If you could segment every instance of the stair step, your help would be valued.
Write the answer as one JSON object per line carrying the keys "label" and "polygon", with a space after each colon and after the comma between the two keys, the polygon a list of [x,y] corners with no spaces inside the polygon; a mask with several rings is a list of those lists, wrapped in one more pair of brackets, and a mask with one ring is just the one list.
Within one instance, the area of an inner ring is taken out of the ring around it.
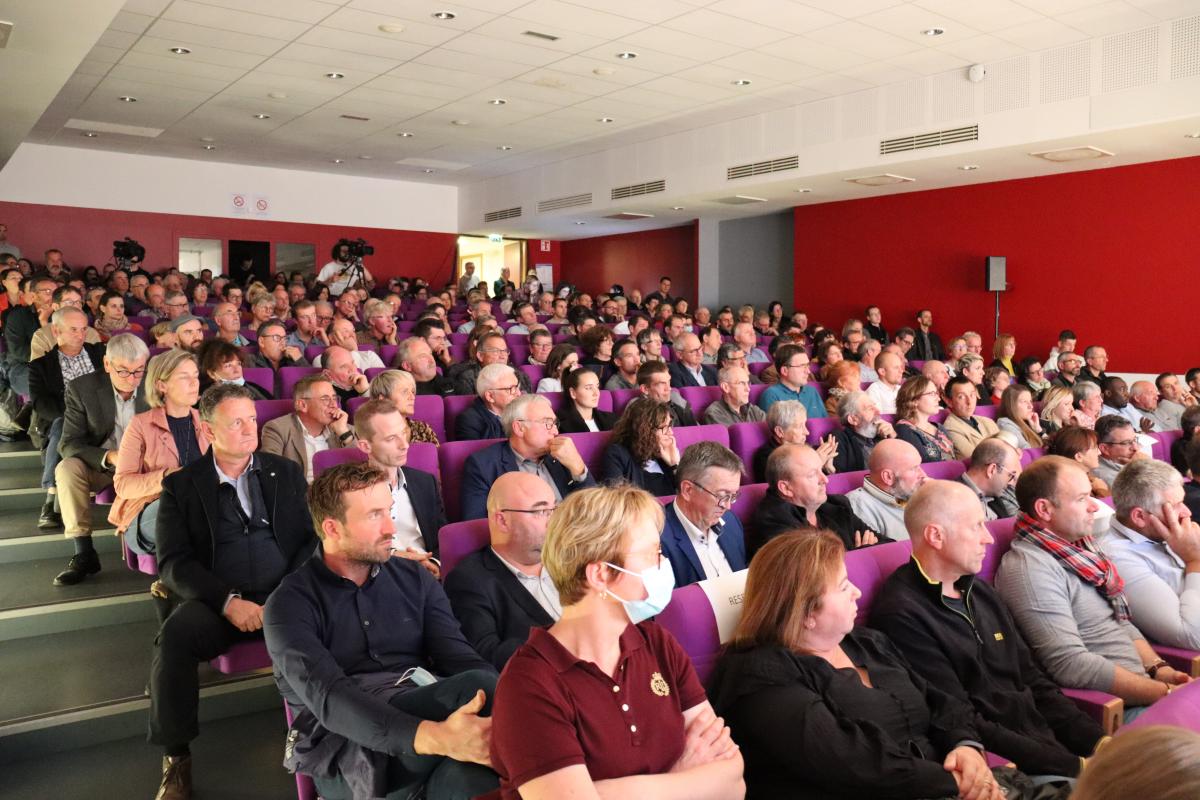
{"label": "stair step", "polygon": [[147,592],[84,600],[70,601],[19,609],[0,611],[0,643],[73,631],[77,631],[106,626],[140,622],[155,619],[154,604]]}
{"label": "stair step", "polygon": [[[40,470],[42,462],[41,452],[28,444],[24,449],[18,449],[0,450],[0,471],[5,471],[11,469],[23,469],[36,468]],[[12,447],[12,443],[3,443],[7,447]]]}
{"label": "stair step", "polygon": [[44,501],[46,493],[43,489],[39,488],[39,482],[35,481],[32,488],[0,488],[0,506],[6,510],[27,509],[40,509]]}
{"label": "stair step", "polygon": [[77,585],[60,587],[52,585],[53,578],[66,567],[70,556],[63,558],[41,559],[11,563],[0,563],[0,611],[34,608],[67,602],[125,595],[146,593],[154,578],[128,569],[117,554],[101,555],[102,571]]}
{"label": "stair step", "polygon": [[11,464],[0,462],[0,489],[12,489],[37,488],[41,487],[42,469],[40,462],[29,464],[22,462]]}
{"label": "stair step", "polygon": [[[20,538],[42,534],[56,534],[62,539],[62,528],[42,530],[36,526],[40,513],[41,501],[34,505],[11,507],[4,501],[2,491],[0,493],[0,545],[5,539]],[[94,534],[99,537],[113,531],[107,520],[111,505],[92,505],[92,523],[98,528]],[[40,496],[44,499],[44,494]]]}
{"label": "stair step", "polygon": [[[38,531],[35,526],[30,535],[0,539],[0,564],[45,559],[59,559],[68,560],[74,551],[73,542],[59,531]],[[111,529],[93,531],[93,546],[100,555],[121,554],[121,541],[116,535],[115,529]]]}

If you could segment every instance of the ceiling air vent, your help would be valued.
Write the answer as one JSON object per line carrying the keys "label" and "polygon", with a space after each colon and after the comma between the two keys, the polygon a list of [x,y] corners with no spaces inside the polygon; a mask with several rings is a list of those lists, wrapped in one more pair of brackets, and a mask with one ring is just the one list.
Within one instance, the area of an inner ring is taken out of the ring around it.
{"label": "ceiling air vent", "polygon": [[544,213],[563,209],[589,205],[593,202],[591,192],[580,194],[549,199],[538,202],[537,209],[538,213]]}
{"label": "ceiling air vent", "polygon": [[520,217],[522,214],[522,207],[515,207],[488,212],[484,214],[484,223],[490,223]]}
{"label": "ceiling air vent", "polygon": [[370,121],[370,118],[356,115],[346,114],[341,114],[340,118],[349,120],[354,121]]}
{"label": "ceiling air vent", "polygon": [[902,152],[906,152],[962,142],[977,141],[979,137],[979,126],[975,125],[886,140],[880,142],[880,154],[884,155]]}
{"label": "ceiling air vent", "polygon": [[621,187],[616,187],[611,190],[611,199],[616,200],[653,193],[663,192],[666,186],[665,179],[659,179],[653,181]]}
{"label": "ceiling air vent", "polygon": [[788,157],[742,165],[727,168],[727,179],[731,180],[758,175],[790,170],[798,168],[798,155],[788,156]]}

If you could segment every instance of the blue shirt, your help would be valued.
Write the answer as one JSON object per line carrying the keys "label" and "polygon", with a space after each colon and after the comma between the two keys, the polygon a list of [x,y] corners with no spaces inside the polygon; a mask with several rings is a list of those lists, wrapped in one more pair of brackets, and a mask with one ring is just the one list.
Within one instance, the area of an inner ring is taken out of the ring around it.
{"label": "blue shirt", "polygon": [[803,404],[809,418],[826,418],[828,415],[819,395],[812,385],[805,384],[798,393],[781,383],[777,383],[768,387],[759,398],[758,404],[764,411],[768,411],[771,405],[782,400],[798,400]]}

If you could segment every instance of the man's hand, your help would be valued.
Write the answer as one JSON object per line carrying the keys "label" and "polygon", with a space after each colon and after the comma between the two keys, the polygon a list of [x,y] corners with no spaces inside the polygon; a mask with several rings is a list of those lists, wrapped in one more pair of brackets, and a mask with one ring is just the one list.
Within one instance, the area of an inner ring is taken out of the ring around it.
{"label": "man's hand", "polygon": [[234,596],[228,602],[223,615],[236,627],[240,630],[247,633],[256,631],[262,628],[263,623],[262,619],[263,609],[260,605]]}
{"label": "man's hand", "polygon": [[896,433],[894,428],[890,423],[880,418],[877,422],[877,436],[884,438],[896,438]]}
{"label": "man's hand", "polygon": [[738,747],[732,740],[729,729],[721,718],[716,716],[713,712],[708,711],[695,717],[688,726],[685,732],[685,745],[680,757],[671,768],[669,772],[681,772],[716,761],[733,757],[738,752]]}
{"label": "man's hand", "polygon": [[443,722],[424,721],[419,724],[414,739],[414,751],[420,755],[436,755],[445,756],[457,761],[475,763],[490,767],[490,744],[492,719],[478,716],[486,701],[486,695],[481,688],[473,699],[456,710]]}
{"label": "man's hand", "polygon": [[331,412],[331,420],[328,427],[336,434],[340,436],[347,432],[349,429],[348,415],[346,411],[339,408]]}
{"label": "man's hand", "polygon": [[859,548],[872,545],[877,544],[878,540],[874,532],[870,530],[864,531],[855,531],[854,538],[854,548]]}
{"label": "man's hand", "polygon": [[959,797],[963,800],[1004,800],[1004,795],[995,781],[982,755],[971,747],[961,746],[951,751],[944,761],[944,769],[953,775],[959,790]]}
{"label": "man's hand", "polygon": [[1154,423],[1150,418],[1143,416],[1140,420],[1140,425],[1142,433],[1153,433]]}
{"label": "man's hand", "polygon": [[425,568],[436,578],[440,578],[440,568],[438,564],[430,553],[411,547],[409,547],[402,551],[398,550],[393,551],[393,555],[396,557],[417,561]]}
{"label": "man's hand", "polygon": [[287,346],[284,350],[284,356],[292,360],[297,361],[302,360],[303,354],[300,348],[296,346]]}
{"label": "man's hand", "polygon": [[549,454],[567,468],[573,480],[578,480],[582,478],[587,470],[586,465],[578,452],[573,440],[564,435],[559,435],[550,440],[549,447]]}
{"label": "man's hand", "polygon": [[326,347],[330,346],[327,333],[322,327],[317,327],[313,334],[313,341],[318,341]]}
{"label": "man's hand", "polygon": [[364,394],[368,391],[370,382],[364,374],[360,372],[356,372],[352,377],[352,387],[360,394]]}
{"label": "man's hand", "polygon": [[1200,525],[1190,519],[1182,519],[1177,511],[1168,503],[1163,503],[1161,517],[1147,512],[1149,527],[1185,564],[1185,570],[1189,572],[1200,571]]}

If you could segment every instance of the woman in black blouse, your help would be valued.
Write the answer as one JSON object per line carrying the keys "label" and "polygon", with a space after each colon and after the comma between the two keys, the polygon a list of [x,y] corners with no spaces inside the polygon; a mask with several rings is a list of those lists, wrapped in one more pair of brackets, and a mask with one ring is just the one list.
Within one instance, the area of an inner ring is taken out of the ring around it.
{"label": "woman in black blouse", "polygon": [[612,483],[624,480],[659,497],[676,494],[675,469],[681,457],[674,435],[668,403],[658,403],[641,397],[628,405],[614,428],[611,442],[605,450],[600,478],[602,482]]}
{"label": "woman in black blouse", "polygon": [[591,368],[582,368],[563,374],[562,383],[567,401],[558,414],[558,428],[560,433],[580,433],[606,431],[612,430],[617,420],[616,414],[597,409],[600,395],[600,378]]}
{"label": "woman in black blouse", "polygon": [[898,420],[894,426],[897,438],[912,444],[921,455],[922,463],[955,460],[955,450],[949,435],[941,425],[930,418],[940,410],[938,391],[933,381],[921,374],[908,379],[902,385],[897,395],[897,412]]}
{"label": "woman in black blouse", "polygon": [[833,533],[783,534],[764,545],[750,564],[741,620],[710,681],[709,695],[716,712],[724,717],[744,755],[747,798],[798,798],[809,800],[864,798],[969,798],[973,800],[1001,800],[1004,796],[980,752],[973,708],[931,686],[914,673],[884,634],[854,626],[860,591],[848,580],[842,543]]}

